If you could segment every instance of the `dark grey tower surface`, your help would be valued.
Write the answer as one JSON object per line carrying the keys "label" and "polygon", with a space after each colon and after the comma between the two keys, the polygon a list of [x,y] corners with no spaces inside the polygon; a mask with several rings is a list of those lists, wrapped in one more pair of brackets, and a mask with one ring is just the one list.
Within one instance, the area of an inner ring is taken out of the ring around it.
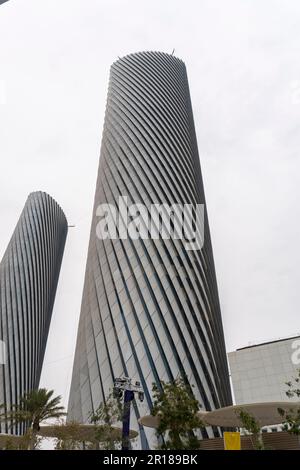
{"label": "dark grey tower surface", "polygon": [[[127,196],[129,204],[142,202],[149,208],[152,203],[200,203],[205,202],[186,68],[183,62],[174,56],[157,52],[144,52],[125,56],[111,66],[107,104],[84,287],[68,410],[69,418],[87,423],[89,413],[107,396],[115,378],[124,375],[139,380],[145,392],[145,403],[135,403],[131,427],[138,428],[137,418],[148,413],[152,406],[152,382],[169,381],[180,375],[187,378],[204,409],[209,410],[228,405],[232,403],[217,285],[207,215],[205,210],[205,241],[202,250],[187,251],[182,240],[100,239],[96,236],[96,228],[99,218],[95,213],[100,203],[118,204],[118,196]],[[148,448],[150,435],[149,430],[140,428],[141,447]],[[218,434],[218,430],[207,429],[207,434]]]}
{"label": "dark grey tower surface", "polygon": [[0,0],[0,5],[8,1],[9,0]]}
{"label": "dark grey tower surface", "polygon": [[[19,397],[29,391],[38,387],[51,317],[66,238],[68,228],[66,218],[61,208],[49,195],[43,192],[34,192],[29,195],[6,251],[0,264],[0,339],[5,345],[6,355],[4,364],[0,365],[0,404],[4,404],[9,411],[11,405],[19,403]],[[8,426],[2,423],[2,432],[10,432]],[[22,425],[11,430],[18,433],[22,431]]]}

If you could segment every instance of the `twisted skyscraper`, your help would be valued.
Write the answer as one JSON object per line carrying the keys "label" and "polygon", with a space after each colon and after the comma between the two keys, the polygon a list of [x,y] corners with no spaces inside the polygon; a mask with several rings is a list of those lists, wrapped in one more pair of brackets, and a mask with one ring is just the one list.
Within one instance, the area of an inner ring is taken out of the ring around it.
{"label": "twisted skyscraper", "polygon": [[[171,55],[155,52],[145,52],[125,56],[112,65],[111,70],[101,151],[81,311],[69,403],[69,418],[87,423],[89,414],[105,399],[113,385],[114,378],[124,375],[140,381],[145,393],[145,403],[134,402],[132,427],[138,427],[137,419],[152,408],[151,384],[172,380],[178,376],[185,377],[194,388],[195,395],[205,409],[209,410],[231,404],[231,396],[216,278],[206,208],[204,215],[204,246],[198,250],[187,250],[183,240],[171,238],[167,239],[133,239],[129,237],[103,238],[97,236],[98,207],[104,204],[118,205],[119,197],[126,197],[129,204],[143,203],[148,210],[154,204],[204,204],[205,200],[185,63]],[[141,446],[147,448],[151,431],[140,428]],[[209,429],[203,434],[218,434],[218,430]]]}
{"label": "twisted skyscraper", "polygon": [[[68,227],[64,213],[56,202],[48,194],[41,192],[36,192],[29,195],[14,232],[0,265],[0,337],[2,348],[2,358],[0,366],[0,403],[8,412],[12,405],[18,404],[21,396],[38,387],[52,312]],[[22,432],[22,424],[9,429],[7,424],[2,423],[2,431]]]}

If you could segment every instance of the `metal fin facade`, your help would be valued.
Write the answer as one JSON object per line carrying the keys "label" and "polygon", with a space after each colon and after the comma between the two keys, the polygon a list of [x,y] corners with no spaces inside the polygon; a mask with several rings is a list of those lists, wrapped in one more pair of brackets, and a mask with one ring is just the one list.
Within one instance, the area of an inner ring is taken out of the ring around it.
{"label": "metal fin facade", "polygon": [[[29,391],[38,387],[51,317],[68,227],[64,213],[59,206],[50,196],[43,192],[34,192],[29,195],[14,232],[0,265],[0,340],[4,342],[6,353],[5,363],[0,366],[0,404],[4,404],[9,411],[11,405],[19,403],[19,397]],[[22,425],[10,428],[2,422],[2,432],[22,432]]]}
{"label": "metal fin facade", "polygon": [[[126,56],[113,64],[111,70],[89,247],[68,411],[70,419],[87,422],[88,416],[108,394],[115,378],[123,375],[139,379],[145,392],[145,403],[134,402],[132,427],[138,429],[138,417],[148,413],[152,406],[151,390],[153,382],[169,381],[180,375],[187,377],[204,409],[209,410],[231,404],[231,394],[217,287],[207,215],[205,210],[205,242],[202,250],[186,251],[182,240],[100,239],[96,237],[97,207],[104,202],[118,206],[118,196],[127,196],[128,204],[143,203],[149,208],[152,203],[179,203],[204,204],[205,200],[194,126],[186,69],[184,63],[174,56],[157,52],[143,52]],[[140,427],[141,447],[147,448],[151,437],[148,430]],[[219,432],[208,429],[208,434]]]}

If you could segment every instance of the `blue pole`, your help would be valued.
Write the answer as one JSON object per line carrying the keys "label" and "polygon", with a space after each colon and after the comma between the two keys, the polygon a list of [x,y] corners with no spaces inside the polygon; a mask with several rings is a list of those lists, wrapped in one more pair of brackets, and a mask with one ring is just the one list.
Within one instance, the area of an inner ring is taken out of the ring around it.
{"label": "blue pole", "polygon": [[134,398],[134,392],[129,390],[126,390],[124,396],[124,404],[123,419],[122,440],[122,450],[129,450],[130,448],[130,442],[129,438],[130,428],[130,412],[131,402]]}

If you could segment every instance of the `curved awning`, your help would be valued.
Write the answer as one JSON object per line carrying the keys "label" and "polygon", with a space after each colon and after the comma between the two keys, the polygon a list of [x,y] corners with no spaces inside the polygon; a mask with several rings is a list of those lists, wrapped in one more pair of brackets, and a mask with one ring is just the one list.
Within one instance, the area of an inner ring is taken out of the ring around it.
{"label": "curved awning", "polygon": [[[97,428],[101,430],[101,425],[96,426],[92,424],[80,424],[75,427],[68,423],[61,425],[42,425],[37,435],[44,437],[59,438],[63,436],[68,439],[68,435],[74,439],[74,437],[80,441],[87,441],[94,442],[99,439],[95,439],[95,432]],[[121,438],[122,436],[122,429],[117,427],[112,427],[110,437]],[[138,436],[138,431],[130,430],[129,438],[132,439]]]}
{"label": "curved awning", "polygon": [[[75,427],[68,423],[60,425],[55,424],[51,425],[42,425],[38,433],[39,436],[53,438],[58,438],[73,439],[84,442],[101,442],[101,439],[95,439],[95,425],[89,424],[80,424]],[[5,434],[0,434],[0,449],[6,447],[10,444],[15,446],[19,445],[24,437],[23,435]],[[112,427],[112,431],[109,437],[119,439],[122,437],[122,429],[117,427]],[[138,436],[138,432],[134,430],[130,430],[129,438],[133,439]],[[100,424],[97,428],[101,428]]]}
{"label": "curved awning", "polygon": [[[279,424],[283,421],[278,411],[279,407],[287,412],[293,412],[300,408],[300,402],[289,402],[286,401],[282,402],[271,402],[255,403],[240,405],[235,405],[217,409],[212,411],[200,411],[198,414],[200,419],[208,426],[233,427],[243,427],[239,416],[239,410],[243,410],[252,415],[260,425],[261,427],[271,425]],[[159,421],[159,417],[150,415],[148,415],[139,419],[139,423],[146,427],[157,428]]]}

